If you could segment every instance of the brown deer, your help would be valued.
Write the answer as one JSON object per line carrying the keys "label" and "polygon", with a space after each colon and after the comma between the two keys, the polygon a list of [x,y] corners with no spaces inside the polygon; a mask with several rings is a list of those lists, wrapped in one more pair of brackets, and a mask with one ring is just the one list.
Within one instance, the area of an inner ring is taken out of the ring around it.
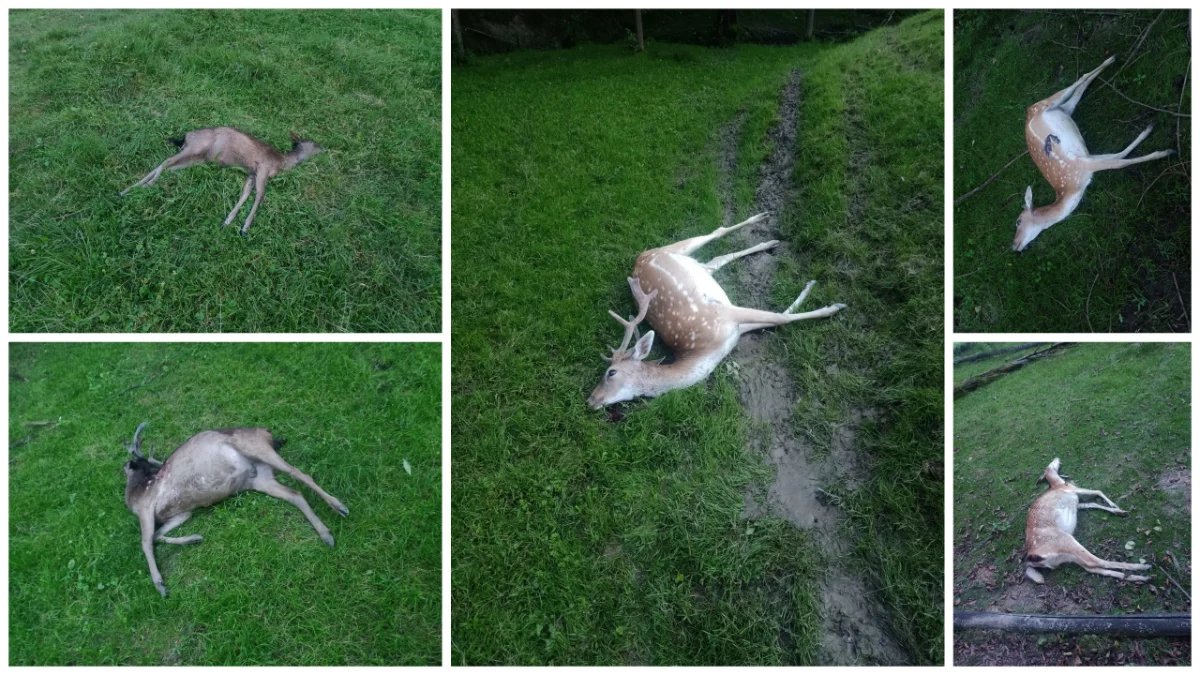
{"label": "brown deer", "polygon": [[[588,404],[593,410],[639,396],[654,397],[704,380],[736,346],[741,335],[751,331],[801,320],[828,317],[846,307],[839,303],[805,313],[793,313],[807,296],[816,281],[810,281],[793,304],[781,313],[734,306],[711,274],[732,261],[779,245],[775,239],[740,251],[716,257],[704,264],[689,256],[706,243],[766,218],[769,214],[761,213],[737,225],[719,228],[712,233],[643,252],[637,257],[632,276],[627,279],[638,307],[637,315],[626,320],[610,310],[610,314],[626,328],[621,347],[612,350],[609,368],[589,398]],[[672,363],[645,362],[657,331],[674,354]],[[640,322],[647,318],[654,330],[639,338],[631,350],[626,349]]]}
{"label": "brown deer", "polygon": [[188,132],[183,139],[168,138],[181,151],[169,158],[135,184],[121,192],[118,196],[123,196],[135,187],[148,187],[154,184],[164,170],[177,170],[211,161],[227,167],[240,167],[248,172],[240,199],[223,223],[222,228],[231,223],[248,197],[253,186],[256,198],[241,231],[244,236],[250,228],[265,193],[267,181],[282,172],[291,169],[308,158],[321,152],[323,148],[290,132],[293,143],[292,149],[284,155],[257,138],[231,127],[201,128]]}
{"label": "brown deer", "polygon": [[[1107,561],[1099,558],[1088,551],[1072,536],[1077,524],[1077,509],[1099,509],[1118,515],[1128,515],[1100,491],[1084,489],[1069,482],[1057,472],[1061,464],[1059,458],[1054,458],[1037,482],[1047,481],[1050,489],[1034,502],[1028,514],[1026,528],[1025,576],[1039,584],[1044,583],[1044,577],[1034,568],[1053,569],[1064,563],[1075,563],[1091,573],[1132,581],[1147,581],[1149,577],[1113,571],[1118,570],[1147,570],[1151,565]],[[1097,495],[1110,506],[1080,502],[1079,496]]]}
{"label": "brown deer", "polygon": [[202,542],[200,534],[179,538],[164,536],[189,519],[194,509],[215,504],[243,491],[255,490],[289,502],[302,512],[324,542],[333,548],[334,540],[328,529],[312,510],[302,495],[276,481],[273,473],[280,470],[309,487],[320,496],[341,516],[348,516],[348,510],[341,502],[321,489],[311,478],[283,460],[276,452],[284,441],[275,439],[266,428],[237,428],[203,431],[190,438],[164,461],[154,460],[152,448],[148,456],[142,453],[140,435],[148,423],[142,422],[127,449],[133,457],[124,466],[126,477],[125,504],[140,519],[142,547],[155,585],[164,598],[167,591],[156,564],[153,548],[155,541],[181,545]]}
{"label": "brown deer", "polygon": [[1153,123],[1120,153],[1096,155],[1090,154],[1072,117],[1077,104],[1089,85],[1117,57],[1113,56],[1069,87],[1044,100],[1034,104],[1027,109],[1025,130],[1028,152],[1042,174],[1055,190],[1055,202],[1047,206],[1033,207],[1032,186],[1027,186],[1024,209],[1018,219],[1016,236],[1013,245],[1013,251],[1023,251],[1041,232],[1068,217],[1079,204],[1096,171],[1120,168],[1173,155],[1175,150],[1159,151],[1132,159],[1125,159],[1153,130]]}

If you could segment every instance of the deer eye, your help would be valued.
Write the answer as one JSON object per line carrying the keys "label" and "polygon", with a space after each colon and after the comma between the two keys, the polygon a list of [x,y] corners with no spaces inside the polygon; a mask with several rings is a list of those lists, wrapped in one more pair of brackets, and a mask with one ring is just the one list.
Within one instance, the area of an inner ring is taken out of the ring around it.
{"label": "deer eye", "polygon": [[607,374],[607,377],[611,378],[615,376],[618,372],[614,369],[610,369]]}

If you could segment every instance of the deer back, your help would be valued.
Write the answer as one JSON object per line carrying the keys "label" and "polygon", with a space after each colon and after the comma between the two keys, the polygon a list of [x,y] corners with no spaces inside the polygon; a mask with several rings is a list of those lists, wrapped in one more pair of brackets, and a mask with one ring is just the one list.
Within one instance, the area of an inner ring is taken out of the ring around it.
{"label": "deer back", "polygon": [[651,303],[646,317],[661,341],[679,357],[681,353],[711,351],[725,348],[738,333],[736,324],[729,321],[726,312],[731,303],[726,293],[704,266],[689,256],[662,249],[654,249],[640,254],[637,258],[632,276],[640,281],[643,289],[648,293],[657,292],[657,296]]}
{"label": "deer back", "polygon": [[186,145],[204,149],[205,160],[216,162],[224,166],[237,166],[252,172],[265,171],[268,177],[273,177],[279,170],[283,162],[283,155],[274,148],[252,136],[232,127],[219,127],[195,130],[185,135]]}
{"label": "deer back", "polygon": [[271,447],[271,435],[269,430],[258,428],[213,430],[201,432],[189,439],[172,453],[157,472],[144,478],[139,484],[127,487],[127,499],[131,509],[152,508],[157,522],[178,514],[214,504],[249,488],[260,470],[271,470],[254,459],[261,451],[261,444]]}

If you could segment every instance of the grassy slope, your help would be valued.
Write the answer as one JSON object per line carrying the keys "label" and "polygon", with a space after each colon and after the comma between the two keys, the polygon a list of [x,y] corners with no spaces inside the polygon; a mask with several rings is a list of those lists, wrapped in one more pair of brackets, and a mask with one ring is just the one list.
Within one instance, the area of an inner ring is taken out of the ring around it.
{"label": "grassy slope", "polygon": [[[440,12],[21,11],[12,13],[10,32],[10,323],[13,331],[417,332],[438,330],[440,315],[441,131]],[[235,228],[218,229],[240,194],[244,173],[211,165],[165,174],[155,186],[115,196],[176,151],[165,139],[198,127],[234,125],[277,147],[290,147],[289,128],[316,141],[330,151],[272,180],[248,238],[239,238]]]}
{"label": "grassy slope", "polygon": [[[620,332],[604,311],[629,305],[623,279],[635,253],[649,246],[705,232],[720,221],[715,131],[745,109],[736,194],[740,212],[749,208],[768,129],[790,67],[816,68],[836,51],[810,47],[716,50],[658,45],[639,58],[613,47],[489,58],[454,72],[455,256],[480,261],[454,278],[455,346],[453,649],[454,663],[802,663],[814,661],[819,644],[813,583],[822,566],[806,536],[776,518],[749,525],[739,519],[744,485],[771,480],[760,460],[743,452],[747,424],[731,376],[722,370],[704,385],[634,405],[622,424],[610,425],[602,413],[585,413],[583,400],[603,369],[597,353]],[[847,290],[846,280],[802,270],[822,280],[809,303],[819,307]],[[836,191],[808,195],[812,208],[844,213]],[[941,651],[939,637],[923,631],[915,659]],[[830,330],[814,323],[808,348],[819,358]],[[803,282],[797,270],[783,269],[778,284],[793,296]],[[904,614],[924,614],[935,601],[927,594]],[[853,407],[852,395],[834,394],[837,406]],[[901,337],[905,346],[929,339],[917,324],[915,341]],[[801,132],[818,121],[801,109]],[[935,186],[941,181],[935,165],[923,179]],[[827,158],[835,164],[850,162],[844,151]],[[930,32],[919,23],[900,36]],[[845,246],[864,246],[859,230]],[[940,286],[926,290],[940,307]],[[822,77],[836,81],[836,69],[829,66]],[[712,246],[714,256],[734,244]]]}
{"label": "grassy slope", "polygon": [[[1030,503],[1045,490],[1033,482],[1056,455],[1063,461],[1062,471],[1084,488],[1101,490],[1132,514],[1124,519],[1098,511],[1081,512],[1077,537],[1092,552],[1105,559],[1161,562],[1180,581],[1163,550],[1173,550],[1185,570],[1190,569],[1190,512],[1187,493],[1171,492],[1158,487],[1163,473],[1180,466],[1190,472],[1190,349],[1187,344],[1091,344],[1076,346],[1059,356],[1037,362],[955,402],[955,592],[957,609],[984,609],[1003,596],[1016,594],[1022,571],[1013,552],[1023,550],[1024,522]],[[1075,566],[1068,565],[1047,573],[1048,603],[1060,598],[1064,591],[1086,611],[1105,613],[1189,611],[1188,603],[1173,589],[1169,596],[1144,584],[1131,584],[1092,575]],[[996,567],[994,586],[971,575],[979,565]],[[1170,584],[1156,568],[1151,583],[1160,587]],[[1145,650],[1160,649],[1165,641],[1144,641]],[[1026,606],[1009,611],[1046,611],[1046,606]],[[1134,539],[1136,548],[1128,553],[1123,544]],[[1098,643],[1107,650],[1111,640]]]}
{"label": "grassy slope", "polygon": [[[1022,158],[955,209],[955,329],[970,332],[1134,332],[1187,331],[1180,298],[1190,305],[1190,181],[1183,162],[1190,162],[1190,121],[1184,117],[1177,145],[1175,117],[1132,104],[1098,81],[1089,88],[1074,116],[1092,153],[1120,152],[1152,121],[1157,129],[1134,151],[1136,155],[1177,146],[1181,155],[1125,169],[1098,173],[1075,214],[1045,232],[1021,255],[1010,251],[1026,185],[1033,185],[1035,205],[1052,202],[1054,193],[1029,158]],[[1157,10],[1114,15],[1092,12],[955,12],[954,195],[962,195],[984,182],[1025,149],[1022,127],[1025,108],[1067,86],[1115,53],[1119,59],[1101,75],[1131,99],[1175,111],[1189,60],[1187,13],[1167,11],[1152,28],[1134,59],[1120,74],[1142,32],[1158,14]],[[1182,111],[1190,114],[1190,95],[1184,94]]]}
{"label": "grassy slope", "polygon": [[[440,663],[441,582],[440,355],[437,345],[15,345],[11,348],[11,367],[29,381],[11,380],[10,437],[9,652],[12,665],[117,664],[261,665],[421,664]],[[198,430],[235,425],[266,425],[288,442],[280,454],[348,506],[351,515],[344,521],[307,488],[298,488],[338,541],[336,550],[327,549],[295,507],[264,495],[249,492],[197,513],[176,532],[205,536],[196,546],[156,545],[157,560],[171,595],[164,601],[153,588],[140,547],[138,522],[123,504],[122,445],[142,419],[151,421],[145,436],[164,454]],[[26,421],[61,420],[57,426],[37,430],[23,426]]]}
{"label": "grassy slope", "polygon": [[854,494],[847,505],[853,527],[859,534],[857,567],[874,580],[892,614],[896,633],[921,662],[942,662],[943,610],[943,388],[943,133],[936,121],[943,112],[943,14],[935,11],[909,19],[899,28],[885,28],[834,53],[808,73],[798,162],[799,208],[787,214],[782,235],[801,253],[776,290],[776,306],[785,306],[807,279],[817,279],[829,296],[850,305],[837,319],[778,334],[802,393],[795,420],[818,449],[830,447],[837,427],[861,410],[881,411],[883,424],[864,426],[857,447],[869,452],[874,469],[865,487]]}

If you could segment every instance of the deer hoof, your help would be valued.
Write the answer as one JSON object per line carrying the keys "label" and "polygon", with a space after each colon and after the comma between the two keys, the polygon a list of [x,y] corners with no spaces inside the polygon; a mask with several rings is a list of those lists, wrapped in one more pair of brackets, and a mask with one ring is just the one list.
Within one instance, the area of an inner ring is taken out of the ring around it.
{"label": "deer hoof", "polygon": [[326,533],[321,535],[322,540],[331,548],[335,548],[335,542],[333,538],[330,533]]}
{"label": "deer hoof", "polygon": [[330,505],[337,513],[343,517],[347,517],[349,514],[348,508],[343,505],[340,501],[334,500],[334,503]]}
{"label": "deer hoof", "polygon": [[163,598],[168,598],[168,592],[164,584],[160,582],[155,583],[157,589],[160,593]]}

